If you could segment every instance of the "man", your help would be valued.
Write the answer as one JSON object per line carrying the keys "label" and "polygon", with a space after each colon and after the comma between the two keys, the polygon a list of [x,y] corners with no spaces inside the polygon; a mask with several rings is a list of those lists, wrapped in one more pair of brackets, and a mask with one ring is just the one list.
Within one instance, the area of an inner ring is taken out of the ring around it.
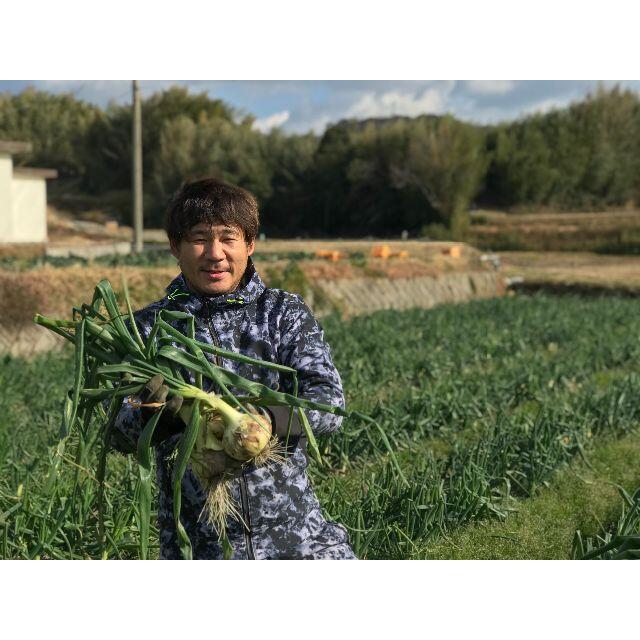
{"label": "man", "polygon": [[[242,354],[288,366],[298,370],[299,396],[318,402],[344,407],[342,385],[320,327],[300,296],[276,289],[266,288],[256,271],[252,261],[259,221],[257,202],[248,191],[210,178],[186,184],[175,196],[166,213],[165,226],[173,255],[177,258],[182,272],[167,288],[167,296],[134,314],[143,338],[147,337],[160,309],[187,312],[195,317],[196,339]],[[228,518],[227,533],[235,559],[354,559],[345,527],[325,520],[306,474],[305,438],[297,420],[289,433],[287,462],[266,467],[245,466],[230,489],[243,521]],[[169,461],[185,425],[177,415],[181,400],[175,397],[166,404],[155,440],[159,494],[158,517],[161,559],[181,558],[174,521]],[[201,515],[206,493],[189,467],[182,482],[182,522],[191,540],[195,559],[220,559],[224,555],[216,532]],[[114,446],[124,453],[133,450],[150,411],[124,402],[116,420]],[[207,355],[213,362],[274,389],[292,393],[290,378],[268,369]],[[308,411],[308,417],[314,434],[327,434],[339,428],[342,418],[324,412]],[[274,433],[285,440],[289,411],[284,407],[270,407],[268,413]],[[150,381],[143,395],[144,404],[166,401],[167,389],[158,379]],[[186,321],[174,320],[172,324],[186,334]],[[193,384],[195,376],[185,371],[185,378]]]}

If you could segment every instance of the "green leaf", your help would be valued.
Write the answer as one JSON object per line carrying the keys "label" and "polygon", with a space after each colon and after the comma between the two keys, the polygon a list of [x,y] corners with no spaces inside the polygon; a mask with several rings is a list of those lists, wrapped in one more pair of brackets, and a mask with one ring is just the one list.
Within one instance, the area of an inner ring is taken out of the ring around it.
{"label": "green leaf", "polygon": [[151,441],[160,417],[164,410],[163,406],[159,411],[154,414],[145,426],[139,438],[137,448],[137,456],[139,476],[139,493],[138,497],[139,511],[138,515],[140,536],[139,545],[140,559],[147,560],[148,554],[149,531],[151,512],[152,490],[152,454]]}
{"label": "green leaf", "polygon": [[123,274],[121,272],[121,278],[123,289],[125,302],[127,309],[131,326],[134,333],[134,337],[140,348],[143,352],[145,349],[145,345],[140,334],[138,329],[130,302],[128,287],[125,279]]}
{"label": "green leaf", "polygon": [[106,424],[102,427],[102,450],[100,454],[97,472],[96,476],[99,483],[98,500],[98,519],[100,554],[104,558],[104,546],[106,539],[106,533],[104,517],[105,486],[106,466],[107,457],[110,450],[110,442],[111,436],[116,419],[122,404],[120,399],[114,394],[110,402],[108,411]]}
{"label": "green leaf", "polygon": [[70,425],[72,429],[76,417],[84,378],[84,356],[86,320],[84,318],[77,326],[76,330],[75,353],[74,362],[75,366],[74,375],[74,382],[72,390],[72,401],[70,421]]}
{"label": "green leaf", "polygon": [[195,373],[199,373],[211,379],[215,374],[212,370],[212,365],[207,362],[206,364],[201,362],[194,356],[184,351],[173,346],[164,346],[158,350],[158,355],[176,363]]}
{"label": "green leaf", "polygon": [[111,322],[119,336],[127,346],[129,351],[133,351],[143,356],[142,350],[137,342],[133,338],[127,328],[119,309],[116,297],[112,287],[108,280],[104,279],[96,285],[96,294],[102,298],[110,318]]}
{"label": "green leaf", "polygon": [[81,392],[81,396],[97,400],[105,400],[114,397],[122,398],[131,395],[137,395],[144,387],[149,378],[145,377],[142,381],[135,384],[128,385],[115,390],[112,388],[84,388]]}
{"label": "green leaf", "polygon": [[322,458],[314,435],[311,429],[307,416],[302,408],[298,408],[298,413],[303,427],[308,440],[308,444],[310,452],[313,456],[318,464],[322,466]]}
{"label": "green leaf", "polygon": [[182,482],[192,450],[197,438],[200,426],[200,400],[196,398],[193,402],[193,406],[189,423],[178,444],[178,451],[172,473],[173,503],[174,516],[176,527],[178,533],[181,552],[184,559],[193,559],[191,542],[180,520],[182,489]]}
{"label": "green leaf", "polygon": [[[210,344],[198,341],[185,336],[171,325],[161,319],[160,322],[163,329],[177,340],[189,348],[190,345],[197,347],[204,352],[213,354],[228,359],[287,373],[296,373],[295,369],[282,365],[243,355],[236,352],[223,349]],[[166,314],[173,316],[179,312],[169,312],[162,310],[159,317],[163,318]],[[190,315],[181,313],[179,318],[194,318]]]}

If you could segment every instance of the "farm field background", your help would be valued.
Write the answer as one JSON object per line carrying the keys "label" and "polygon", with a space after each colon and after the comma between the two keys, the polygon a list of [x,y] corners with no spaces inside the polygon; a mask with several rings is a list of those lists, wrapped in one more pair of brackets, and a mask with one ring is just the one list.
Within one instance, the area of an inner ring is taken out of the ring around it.
{"label": "farm field background", "polygon": [[[359,277],[408,278],[487,268],[491,264],[481,261],[482,252],[497,252],[502,265],[501,273],[508,278],[524,278],[523,287],[530,290],[577,291],[590,294],[615,291],[623,294],[640,292],[640,211],[633,210],[569,213],[508,213],[478,209],[472,214],[470,227],[458,240],[410,239],[283,239],[269,238],[258,241],[254,257],[261,273],[280,272],[292,261],[300,266],[308,278],[329,280]],[[43,268],[80,266],[86,273],[106,272],[114,268],[128,271],[126,277],[136,279],[137,269],[150,284],[144,291],[133,282],[132,295],[144,304],[162,294],[163,280],[178,273],[174,258],[169,254],[165,232],[160,229],[145,229],[144,235],[146,247],[162,250],[145,252],[139,256],[108,255],[91,260],[79,257],[42,257],[43,247],[0,248],[0,289],[5,281],[3,296],[11,296],[17,280],[21,283],[36,281]],[[82,255],[82,247],[94,247],[119,241],[131,242],[132,231],[128,226],[112,230],[101,224],[77,221],[53,207],[48,208],[48,224],[51,247],[65,247],[69,252]],[[408,257],[382,260],[370,256],[372,248],[385,244],[393,253],[406,252]],[[335,262],[316,258],[317,251],[338,251],[341,257]],[[66,277],[63,273],[47,272],[47,278],[53,282]],[[453,257],[448,253],[453,246],[461,247],[460,257]],[[11,319],[18,321],[34,314],[30,306],[28,312]],[[75,280],[79,276],[70,270],[68,278]],[[15,302],[8,306],[10,312],[19,307]]]}
{"label": "farm field background", "polygon": [[[384,311],[346,321],[331,315],[322,321],[344,384],[348,406],[377,418],[396,451],[409,485],[401,484],[375,433],[347,419],[341,432],[321,442],[328,466],[310,468],[325,514],[347,525],[357,554],[365,558],[513,557],[530,558],[570,558],[575,529],[591,537],[616,523],[622,506],[613,482],[632,492],[640,483],[639,391],[640,301],[622,298],[592,299],[536,295],[510,297],[420,311]],[[106,543],[100,545],[96,468],[100,444],[90,432],[81,447],[72,441],[62,453],[56,450],[62,400],[74,376],[72,352],[67,350],[28,360],[6,357],[0,361],[0,548],[1,558],[137,558],[136,494],[138,473],[134,459],[115,454],[109,455],[103,507]],[[157,554],[157,532],[152,528],[153,554]]]}
{"label": "farm field background", "polygon": [[506,277],[523,277],[525,287],[531,289],[541,288],[547,290],[580,292],[586,294],[598,294],[615,292],[621,294],[636,294],[640,289],[640,257],[629,255],[603,255],[586,252],[557,252],[516,251],[512,252],[501,252],[502,272]]}

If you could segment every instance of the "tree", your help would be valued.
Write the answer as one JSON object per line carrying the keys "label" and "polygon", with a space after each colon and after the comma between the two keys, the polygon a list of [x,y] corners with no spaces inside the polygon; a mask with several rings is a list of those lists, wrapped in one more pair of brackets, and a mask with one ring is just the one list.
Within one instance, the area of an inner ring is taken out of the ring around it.
{"label": "tree", "polygon": [[265,157],[271,176],[271,196],[264,201],[261,213],[262,227],[266,234],[295,235],[309,223],[308,216],[312,207],[311,197],[304,187],[314,163],[314,157],[320,140],[312,133],[301,135],[286,135],[277,127],[265,136]]}
{"label": "tree", "polygon": [[32,153],[23,154],[16,158],[17,164],[30,164],[57,169],[61,179],[78,177],[85,173],[85,135],[99,114],[98,108],[78,100],[71,93],[52,94],[29,87],[16,96],[8,93],[0,94],[0,139],[26,141],[32,144]]}
{"label": "tree", "polygon": [[463,123],[448,115],[441,118],[420,117],[409,126],[407,134],[408,143],[406,158],[392,166],[391,174],[394,186],[399,189],[408,186],[416,188],[447,225],[457,233],[467,226],[468,209],[472,199],[479,191],[488,165],[483,132],[477,127]]}
{"label": "tree", "polygon": [[599,87],[596,92],[564,109],[558,109],[543,115],[530,116],[518,121],[493,127],[487,138],[491,160],[483,196],[485,200],[502,206],[538,208],[551,206],[557,209],[594,209],[640,201],[640,100],[637,94],[616,87],[609,90]]}
{"label": "tree", "polygon": [[209,176],[213,176],[241,186],[253,192],[260,204],[270,198],[272,171],[266,159],[266,144],[263,134],[252,129],[249,124],[236,124],[222,118],[203,118],[196,123],[186,116],[180,116],[172,120],[165,122],[161,131],[159,148],[153,170],[151,185],[155,206],[153,215],[157,220],[171,195],[184,181]]}

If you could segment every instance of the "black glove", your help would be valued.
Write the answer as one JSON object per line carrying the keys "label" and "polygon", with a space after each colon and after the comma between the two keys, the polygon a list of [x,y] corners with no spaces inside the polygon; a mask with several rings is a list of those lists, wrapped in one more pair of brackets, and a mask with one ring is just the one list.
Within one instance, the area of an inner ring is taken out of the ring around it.
{"label": "black glove", "polygon": [[290,431],[287,429],[289,420],[290,410],[289,406],[272,405],[265,408],[271,420],[272,428],[272,433],[278,437],[282,444],[286,446],[288,452],[292,454],[299,445],[306,454],[306,448],[307,440],[297,412],[294,410]]}
{"label": "black glove", "polygon": [[140,408],[144,424],[164,405],[164,410],[156,426],[152,439],[152,445],[157,444],[176,434],[183,432],[186,426],[183,420],[177,415],[182,405],[184,399],[180,396],[172,396],[168,401],[166,400],[169,390],[168,386],[164,384],[164,377],[158,373],[149,380],[139,395],[141,403]]}

